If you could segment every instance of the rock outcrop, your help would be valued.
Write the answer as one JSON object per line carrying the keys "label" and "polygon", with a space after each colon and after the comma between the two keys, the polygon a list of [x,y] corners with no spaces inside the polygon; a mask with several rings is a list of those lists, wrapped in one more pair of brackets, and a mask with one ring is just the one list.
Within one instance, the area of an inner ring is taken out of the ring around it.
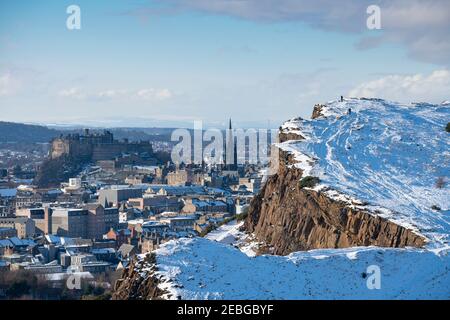
{"label": "rock outcrop", "polygon": [[[280,150],[278,172],[270,176],[258,195],[252,200],[244,227],[248,231],[254,233],[255,237],[266,245],[267,252],[279,255],[285,255],[295,251],[325,248],[341,248],[357,246],[404,247],[408,246],[419,247],[425,245],[425,239],[421,236],[406,228],[359,207],[349,205],[348,203],[332,199],[323,192],[302,187],[299,183],[302,178],[302,171],[294,166],[295,162],[293,155],[288,152]],[[303,139],[301,134],[281,129],[279,136],[280,142]],[[313,118],[321,116],[321,105],[314,107]]]}
{"label": "rock outcrop", "polygon": [[120,279],[119,278],[115,284],[114,291],[112,298],[114,300],[150,300],[161,299],[162,295],[166,293],[158,287],[158,279],[154,273],[156,270],[156,260],[154,254],[151,253],[146,255],[143,259],[137,259],[130,263],[130,265],[124,270]]}

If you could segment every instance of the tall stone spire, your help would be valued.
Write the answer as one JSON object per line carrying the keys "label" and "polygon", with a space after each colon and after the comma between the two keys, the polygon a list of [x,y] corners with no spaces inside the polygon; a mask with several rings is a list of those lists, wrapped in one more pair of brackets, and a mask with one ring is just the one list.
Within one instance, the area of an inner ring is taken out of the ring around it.
{"label": "tall stone spire", "polygon": [[237,151],[235,143],[234,138],[232,127],[232,121],[230,117],[229,123],[229,127],[227,131],[226,148],[226,157],[225,161],[227,170],[236,170],[237,166]]}

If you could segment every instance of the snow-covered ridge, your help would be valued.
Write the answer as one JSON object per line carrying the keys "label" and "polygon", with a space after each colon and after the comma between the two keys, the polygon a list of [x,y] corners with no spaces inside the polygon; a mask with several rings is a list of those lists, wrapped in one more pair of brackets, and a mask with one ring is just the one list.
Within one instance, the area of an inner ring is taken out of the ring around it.
{"label": "snow-covered ridge", "polygon": [[[169,241],[156,251],[157,267],[157,276],[162,282],[159,287],[169,293],[162,297],[168,299],[336,299],[447,299],[450,295],[450,275],[448,267],[450,263],[450,254],[436,255],[427,250],[413,249],[385,249],[373,247],[364,247],[340,249],[326,249],[292,253],[288,256],[275,256],[267,255],[250,257],[233,246],[203,238],[185,238]],[[371,291],[367,286],[367,280],[364,275],[370,265],[380,266],[382,274],[381,289]]]}
{"label": "snow-covered ridge", "polygon": [[[144,265],[139,274],[142,279],[152,276],[158,279],[158,287],[164,291],[163,299],[347,299],[448,299],[450,295],[450,257],[448,248],[434,252],[430,250],[412,248],[398,249],[391,248],[361,247],[338,249],[325,249],[295,252],[287,256],[255,255],[249,254],[250,248],[242,245],[247,236],[238,229],[242,225],[232,222],[211,233],[207,238],[184,238],[169,241],[153,252],[156,257],[156,264]],[[367,286],[367,271],[369,266],[379,266],[382,275],[380,289],[372,290]],[[146,255],[140,255],[142,260]]]}
{"label": "snow-covered ridge", "polygon": [[[326,191],[331,197],[351,203],[363,203],[368,210],[416,231],[429,239],[428,248],[440,248],[448,246],[450,230],[450,188],[449,184],[450,162],[450,137],[445,127],[450,118],[450,105],[444,102],[437,105],[422,103],[403,104],[377,99],[346,99],[342,101],[332,101],[320,107],[320,116],[312,120],[306,120],[298,118],[286,122],[281,128],[283,133],[294,133],[305,138],[297,141],[291,140],[278,144],[279,148],[294,155],[295,166],[303,170],[303,176],[317,176],[322,183],[314,189]],[[437,187],[439,179],[445,183]]]}

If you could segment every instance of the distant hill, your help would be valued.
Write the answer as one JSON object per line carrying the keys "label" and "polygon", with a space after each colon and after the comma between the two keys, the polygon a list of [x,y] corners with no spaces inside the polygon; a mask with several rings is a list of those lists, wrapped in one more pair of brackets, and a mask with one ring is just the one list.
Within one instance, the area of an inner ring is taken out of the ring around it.
{"label": "distant hill", "polygon": [[[42,125],[36,125],[6,122],[0,121],[0,143],[11,143],[16,142],[25,143],[43,143],[50,142],[51,139],[62,134],[79,133],[83,132],[83,128],[65,128],[49,127]],[[114,135],[115,138],[121,140],[126,138],[132,141],[146,140],[151,141],[170,141],[171,132],[175,129],[167,128],[108,128]],[[105,129],[95,128],[90,131],[96,131],[101,132]]]}
{"label": "distant hill", "polygon": [[18,123],[4,122],[0,121],[0,143],[22,142],[31,143],[42,143],[49,142],[53,138],[60,135],[61,131],[50,129],[44,126],[23,124]]}

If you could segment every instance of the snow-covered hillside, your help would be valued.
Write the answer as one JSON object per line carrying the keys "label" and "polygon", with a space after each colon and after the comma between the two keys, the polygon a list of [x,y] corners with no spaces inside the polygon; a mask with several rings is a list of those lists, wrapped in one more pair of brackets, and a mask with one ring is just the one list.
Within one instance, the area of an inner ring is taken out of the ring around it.
{"label": "snow-covered hillside", "polygon": [[[231,225],[220,230],[213,236],[224,243],[202,238],[181,239],[168,242],[156,251],[158,264],[158,275],[163,282],[160,287],[170,291],[169,298],[194,299],[430,299],[450,299],[450,255],[442,252],[439,256],[428,250],[410,249],[382,249],[374,247],[318,250],[303,252],[296,252],[287,256],[273,256],[267,255],[250,257],[229,243],[239,233],[237,229],[238,225]],[[380,289],[369,289],[367,285],[367,268],[373,264],[380,268],[381,278]]]}
{"label": "snow-covered hillside", "polygon": [[[450,299],[450,189],[449,185],[450,135],[444,128],[450,119],[450,105],[411,104],[405,105],[374,99],[349,99],[342,102],[331,102],[320,108],[321,115],[312,120],[293,119],[282,126],[282,131],[306,138],[298,141],[290,140],[279,144],[279,148],[293,153],[297,161],[294,165],[304,170],[303,176],[318,176],[321,183],[314,188],[337,200],[348,202],[349,206],[361,207],[410,228],[429,239],[425,248],[392,248],[360,247],[340,249],[325,249],[291,253],[287,256],[254,255],[258,244],[252,240],[252,236],[239,231],[240,224],[233,223],[221,227],[204,238],[182,239],[169,241],[156,250],[156,276],[159,280],[159,287],[168,291],[164,298],[202,299]],[[379,268],[381,275],[381,289],[369,289],[367,285],[369,265]],[[142,270],[144,279],[146,270]]]}
{"label": "snow-covered hillside", "polygon": [[[287,141],[278,145],[282,149],[294,153],[298,167],[304,170],[303,176],[315,176],[320,178],[321,184],[314,189],[330,188],[327,193],[334,198],[364,203],[368,209],[399,224],[418,231],[430,240],[428,246],[441,248],[448,244],[450,231],[450,184],[448,180],[450,176],[450,134],[444,130],[450,119],[450,106],[444,103],[439,105],[421,103],[405,105],[378,99],[346,99],[342,102],[333,101],[321,107],[320,116],[312,120],[293,119],[282,126],[283,131],[299,134],[306,139],[298,141]],[[438,179],[444,179],[444,185],[437,187]]]}

